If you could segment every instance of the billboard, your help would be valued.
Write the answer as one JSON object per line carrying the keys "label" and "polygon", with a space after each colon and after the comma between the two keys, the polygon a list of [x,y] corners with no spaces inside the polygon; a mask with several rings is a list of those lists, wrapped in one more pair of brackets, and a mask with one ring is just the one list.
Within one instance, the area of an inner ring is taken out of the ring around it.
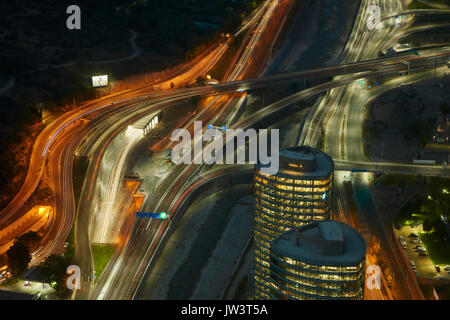
{"label": "billboard", "polygon": [[102,75],[98,76],[92,76],[92,83],[93,87],[98,87],[107,86],[108,84],[108,75]]}

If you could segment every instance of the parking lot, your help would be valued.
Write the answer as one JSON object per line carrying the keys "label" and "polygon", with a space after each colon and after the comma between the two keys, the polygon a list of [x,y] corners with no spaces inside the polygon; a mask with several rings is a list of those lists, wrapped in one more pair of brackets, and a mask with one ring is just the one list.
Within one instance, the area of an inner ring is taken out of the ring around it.
{"label": "parking lot", "polygon": [[401,230],[395,230],[399,242],[402,246],[405,253],[410,264],[414,265],[413,269],[415,270],[416,275],[423,277],[436,279],[442,277],[450,279],[450,267],[446,268],[449,272],[444,269],[447,266],[439,266],[439,273],[436,267],[431,260],[426,249],[418,237],[419,232],[423,232],[421,224],[413,227],[409,226],[403,226]]}

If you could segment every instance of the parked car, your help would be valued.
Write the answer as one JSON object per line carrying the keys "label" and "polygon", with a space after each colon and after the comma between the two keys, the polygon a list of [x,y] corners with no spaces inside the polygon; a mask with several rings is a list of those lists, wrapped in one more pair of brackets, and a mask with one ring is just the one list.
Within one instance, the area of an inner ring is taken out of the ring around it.
{"label": "parked car", "polygon": [[418,239],[412,239],[410,242],[414,244],[421,244],[421,241]]}
{"label": "parked car", "polygon": [[439,265],[436,265],[435,268],[437,273],[440,273],[440,269]]}
{"label": "parked car", "polygon": [[445,271],[449,273],[450,271],[450,266],[448,265],[444,267],[443,267]]}
{"label": "parked car", "polygon": [[414,261],[413,262],[411,259],[410,264],[413,269],[415,269],[415,265]]}

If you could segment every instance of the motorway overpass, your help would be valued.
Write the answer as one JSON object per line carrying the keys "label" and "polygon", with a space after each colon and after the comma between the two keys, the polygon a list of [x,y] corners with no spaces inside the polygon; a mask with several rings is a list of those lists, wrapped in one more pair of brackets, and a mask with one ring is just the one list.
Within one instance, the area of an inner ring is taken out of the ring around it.
{"label": "motorway overpass", "polygon": [[361,161],[337,160],[335,158],[335,170],[362,172],[387,173],[391,173],[411,175],[437,176],[444,177],[450,177],[450,170],[447,166],[443,165],[412,164],[403,163],[385,162]]}

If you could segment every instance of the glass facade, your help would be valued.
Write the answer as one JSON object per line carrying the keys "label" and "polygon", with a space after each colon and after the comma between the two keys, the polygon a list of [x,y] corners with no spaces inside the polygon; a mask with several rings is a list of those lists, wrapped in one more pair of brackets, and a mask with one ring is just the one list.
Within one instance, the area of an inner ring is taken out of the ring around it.
{"label": "glass facade", "polygon": [[317,150],[326,161],[329,169],[318,173],[305,171],[301,163],[287,163],[285,170],[281,169],[277,175],[265,175],[256,166],[254,178],[254,196],[255,200],[254,217],[254,236],[255,244],[254,267],[255,299],[272,299],[271,295],[272,289],[270,267],[270,246],[273,239],[285,231],[314,222],[327,220],[331,218],[331,195],[333,176],[333,164],[332,159],[322,152]]}
{"label": "glass facade", "polygon": [[364,257],[358,265],[337,267],[328,265],[315,265],[285,257],[277,251],[275,245],[270,252],[270,286],[269,299],[296,300],[340,299],[353,300],[362,300],[364,296],[365,262]]}

